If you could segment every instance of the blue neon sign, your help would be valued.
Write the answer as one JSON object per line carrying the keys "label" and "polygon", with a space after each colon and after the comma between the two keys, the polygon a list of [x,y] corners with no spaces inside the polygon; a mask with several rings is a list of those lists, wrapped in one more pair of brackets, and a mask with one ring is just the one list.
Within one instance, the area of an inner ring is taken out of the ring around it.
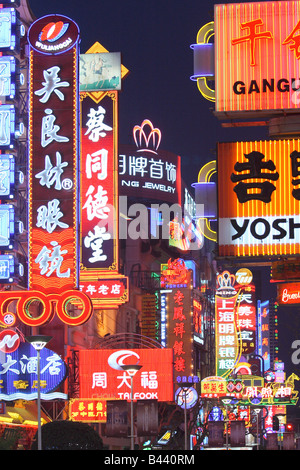
{"label": "blue neon sign", "polygon": [[2,200],[13,199],[14,195],[15,177],[15,159],[13,155],[6,154],[2,154],[0,157],[0,199]]}
{"label": "blue neon sign", "polygon": [[15,221],[14,206],[10,204],[1,204],[0,207],[0,248],[13,249],[14,225]]}
{"label": "blue neon sign", "polygon": [[[37,399],[37,353],[33,347],[28,343],[20,343],[19,347],[14,351],[10,353],[0,352],[0,400],[6,400],[10,401],[19,399],[32,400]],[[55,391],[65,379],[67,374],[67,368],[65,363],[58,354],[44,347],[40,352],[40,368],[41,390],[41,398],[44,400],[51,400],[57,398],[67,399],[67,395],[63,393]]]}

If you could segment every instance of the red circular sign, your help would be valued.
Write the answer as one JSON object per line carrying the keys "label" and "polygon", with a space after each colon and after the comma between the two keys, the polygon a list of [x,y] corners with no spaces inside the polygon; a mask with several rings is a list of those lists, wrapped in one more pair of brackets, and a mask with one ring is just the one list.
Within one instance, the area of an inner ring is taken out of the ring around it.
{"label": "red circular sign", "polygon": [[7,329],[6,330],[2,330],[0,333],[0,351],[4,352],[5,353],[11,353],[17,349],[18,349],[20,342],[20,338],[17,332],[13,330]]}
{"label": "red circular sign", "polygon": [[79,29],[76,23],[69,18],[61,15],[47,15],[34,22],[29,29],[28,34],[28,39],[31,46],[35,51],[48,55],[61,54],[71,49],[79,41]]}

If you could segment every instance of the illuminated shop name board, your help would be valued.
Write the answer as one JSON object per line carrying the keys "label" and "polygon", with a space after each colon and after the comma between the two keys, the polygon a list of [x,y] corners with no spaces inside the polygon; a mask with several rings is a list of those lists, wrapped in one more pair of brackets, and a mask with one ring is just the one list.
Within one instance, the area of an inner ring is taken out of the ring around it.
{"label": "illuminated shop name board", "polygon": [[159,401],[172,401],[174,397],[173,390],[173,353],[171,349],[153,349],[109,350],[79,350],[79,369],[80,397],[109,400],[113,399],[126,400],[130,401],[131,390],[129,373],[122,370],[122,365],[131,364],[139,364],[143,366],[136,374],[134,380],[134,400],[139,399],[156,399]]}
{"label": "illuminated shop name board", "polygon": [[[239,367],[239,361],[242,354],[249,354],[255,350],[256,342],[256,311],[254,293],[255,295],[255,286],[251,284],[252,278],[252,273],[246,268],[242,268],[235,274],[228,271],[224,271],[217,275],[217,281],[216,296],[215,300],[216,308],[216,368],[218,375],[226,377],[230,375],[234,369]],[[237,283],[238,278],[241,284]]]}
{"label": "illuminated shop name board", "polygon": [[134,126],[133,133],[136,149],[132,147],[120,146],[119,163],[119,176],[120,194],[124,194],[136,197],[136,189],[140,187],[143,191],[140,196],[144,198],[159,199],[168,202],[180,203],[181,197],[181,161],[180,157],[169,152],[165,152],[159,149],[162,135],[160,129],[154,127],[153,123],[146,118],[141,125]]}
{"label": "illuminated shop name board", "polygon": [[[28,258],[29,272],[29,290],[8,292],[0,293],[0,323],[13,325],[19,320],[30,326],[40,326],[52,320],[55,313],[63,323],[70,325],[79,325],[88,320],[92,312],[92,306],[89,297],[78,289],[78,264],[77,218],[78,190],[77,177],[79,112],[78,111],[78,49],[79,33],[77,25],[68,18],[57,15],[51,15],[37,20],[30,27],[28,32],[30,68],[29,99],[29,212],[28,233],[30,250]],[[12,108],[0,106],[1,119],[8,127],[3,127],[0,138],[0,145],[10,145],[9,137],[11,132],[14,115]],[[69,48],[60,48],[60,53],[45,53],[34,46],[37,38],[46,44],[57,44],[64,41],[66,33],[72,37],[72,43]],[[10,302],[16,301],[14,313],[10,312]],[[39,312],[32,306],[37,301],[40,306]],[[69,313],[71,304],[76,315]]]}
{"label": "illuminated shop name board", "polygon": [[31,47],[38,52],[49,54],[59,54],[67,51],[73,47],[78,42],[79,36],[79,30],[77,25],[73,21],[66,17],[59,15],[48,15],[31,24],[29,38]]}
{"label": "illuminated shop name board", "polygon": [[299,107],[298,89],[300,84],[299,77],[299,33],[300,29],[299,20],[299,3],[295,1],[278,2],[274,1],[235,4],[215,5],[214,25],[215,37],[215,68],[216,90],[216,111],[221,113],[262,110],[289,109],[294,109]]}
{"label": "illuminated shop name board", "polygon": [[[5,331],[5,337],[2,332],[0,342],[1,352],[0,375],[0,399],[10,401],[19,399],[32,400],[37,399],[37,385],[38,381],[37,370],[37,354],[35,349],[29,344],[21,342],[16,333],[12,330]],[[41,397],[43,400],[66,399],[68,395],[55,391],[64,380],[67,372],[66,365],[59,355],[49,349],[45,348],[40,351]],[[7,349],[6,344],[15,346]]]}
{"label": "illuminated shop name board", "polygon": [[247,256],[297,254],[300,248],[299,239],[300,219],[299,215],[300,201],[299,175],[300,171],[300,140],[279,140],[277,141],[241,142],[218,144],[218,163],[219,245],[220,255]]}
{"label": "illuminated shop name board", "polygon": [[278,303],[284,305],[295,304],[299,304],[300,302],[300,283],[291,283],[287,284],[279,284],[277,287],[277,297]]}

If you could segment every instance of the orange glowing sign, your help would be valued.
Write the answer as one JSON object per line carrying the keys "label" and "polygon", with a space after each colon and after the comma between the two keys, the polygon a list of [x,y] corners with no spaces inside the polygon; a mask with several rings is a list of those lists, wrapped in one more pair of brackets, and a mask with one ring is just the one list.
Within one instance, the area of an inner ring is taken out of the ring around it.
{"label": "orange glowing sign", "polygon": [[300,140],[289,140],[218,143],[218,168],[219,252],[220,256],[261,256],[294,255],[299,253],[300,245],[300,188],[299,184],[300,164]]}
{"label": "orange glowing sign", "polygon": [[264,110],[289,109],[299,109],[299,83],[300,9],[300,3],[296,1],[268,1],[266,2],[243,3],[215,5],[215,70],[216,92],[216,113]]}

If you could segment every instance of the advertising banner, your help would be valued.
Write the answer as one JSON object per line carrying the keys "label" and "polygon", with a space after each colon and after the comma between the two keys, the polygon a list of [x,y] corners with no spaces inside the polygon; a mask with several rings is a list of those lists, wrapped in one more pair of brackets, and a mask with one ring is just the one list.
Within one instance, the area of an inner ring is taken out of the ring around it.
{"label": "advertising banner", "polygon": [[300,6],[298,1],[267,1],[263,2],[250,2],[223,4],[215,5],[214,19],[215,41],[215,72],[216,94],[216,112],[227,116],[260,111],[271,114],[279,110],[293,111],[299,109],[299,54]]}
{"label": "advertising banner", "polygon": [[42,18],[33,23],[28,34],[30,45],[29,138],[29,285],[31,289],[41,290],[46,293],[60,292],[77,287],[78,282],[77,249],[77,196],[78,187],[77,176],[79,112],[78,107],[78,51],[79,31],[77,26],[71,19],[58,15],[51,15]]}
{"label": "advertising banner", "polygon": [[133,394],[134,400],[141,399],[152,399],[160,401],[173,401],[174,397],[173,386],[173,353],[172,349],[128,349],[114,350],[107,349],[103,350],[79,350],[79,370],[80,396],[86,398],[96,398],[108,400],[130,400],[131,386],[131,382],[130,377],[127,372],[122,370],[122,365],[131,364],[138,364],[143,366],[135,375],[133,381]]}
{"label": "advertising banner", "polygon": [[299,254],[300,204],[300,140],[296,139],[291,140],[261,141],[222,143],[218,143],[218,206],[219,220],[218,232],[219,256],[274,256],[295,255]]}

